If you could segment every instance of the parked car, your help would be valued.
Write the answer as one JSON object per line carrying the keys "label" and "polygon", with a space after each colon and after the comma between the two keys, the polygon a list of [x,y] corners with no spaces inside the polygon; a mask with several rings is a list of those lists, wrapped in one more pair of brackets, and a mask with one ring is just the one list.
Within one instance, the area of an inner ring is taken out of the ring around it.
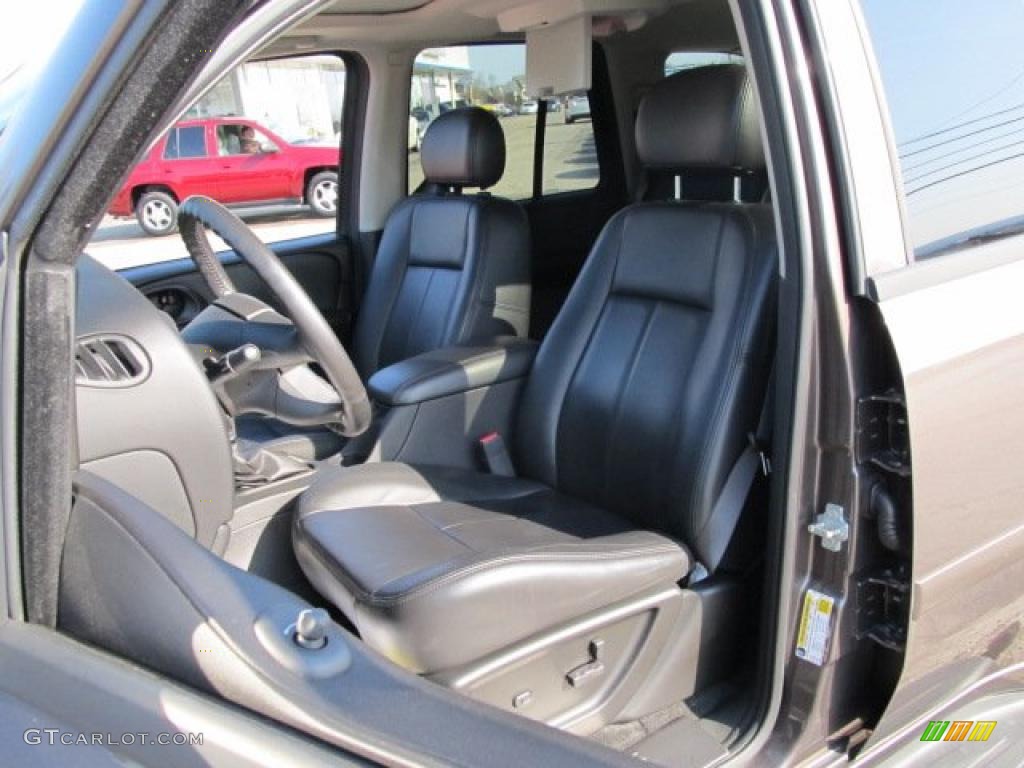
{"label": "parked car", "polygon": [[451,102],[445,101],[440,102],[438,108],[440,115],[455,109],[461,109],[470,105],[465,99],[456,99],[453,105]]}
{"label": "parked car", "polygon": [[498,102],[496,103],[491,103],[481,104],[480,106],[498,117],[507,117],[513,114],[513,111],[510,107],[503,103]]}
{"label": "parked car", "polygon": [[571,124],[579,119],[591,117],[590,110],[590,105],[588,96],[584,94],[577,94],[569,97],[566,101],[566,105],[564,113],[564,123]]}
{"label": "parked car", "polygon": [[334,216],[337,210],[339,149],[335,147],[291,144],[259,123],[244,118],[224,117],[180,122],[164,135],[135,167],[115,197],[109,209],[111,215],[124,217],[134,215],[145,232],[156,237],[176,231],[178,204],[191,195],[204,195],[229,205],[284,203],[306,203],[317,216]]}
{"label": "parked car", "polygon": [[526,100],[521,103],[519,110],[519,114],[524,115],[532,115],[538,113],[539,106],[537,100]]}

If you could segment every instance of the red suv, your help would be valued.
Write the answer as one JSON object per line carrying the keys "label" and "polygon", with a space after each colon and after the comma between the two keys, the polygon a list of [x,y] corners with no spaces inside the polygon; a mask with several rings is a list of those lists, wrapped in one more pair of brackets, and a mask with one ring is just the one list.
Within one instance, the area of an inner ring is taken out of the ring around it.
{"label": "red suv", "polygon": [[337,210],[339,148],[290,144],[261,125],[245,118],[228,117],[180,122],[160,139],[144,159],[136,165],[110,207],[109,213],[115,216],[136,216],[141,227],[150,235],[163,235],[173,232],[177,225],[178,202],[193,194],[203,194],[226,204],[286,202],[306,202],[317,216],[333,216]]}

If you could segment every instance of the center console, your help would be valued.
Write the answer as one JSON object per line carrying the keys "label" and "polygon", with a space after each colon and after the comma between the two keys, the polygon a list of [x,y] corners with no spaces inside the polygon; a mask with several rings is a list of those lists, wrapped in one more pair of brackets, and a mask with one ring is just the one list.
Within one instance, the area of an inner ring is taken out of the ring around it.
{"label": "center console", "polygon": [[516,338],[501,338],[490,344],[438,349],[394,364],[377,372],[368,383],[368,390],[376,408],[374,424],[367,433],[348,442],[342,450],[342,463],[353,464],[369,461],[396,461],[415,464],[440,464],[469,469],[482,469],[478,440],[489,433],[508,434],[512,431],[519,398],[537,351],[537,342]]}

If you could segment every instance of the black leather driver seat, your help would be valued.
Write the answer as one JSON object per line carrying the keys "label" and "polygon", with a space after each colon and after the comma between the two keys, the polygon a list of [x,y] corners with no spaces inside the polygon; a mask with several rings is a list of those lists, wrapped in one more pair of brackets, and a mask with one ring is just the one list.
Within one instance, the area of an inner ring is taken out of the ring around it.
{"label": "black leather driver seat", "polygon": [[[729,202],[696,204],[674,201],[632,204],[609,221],[538,354],[521,402],[515,434],[507,436],[519,477],[509,478],[434,467],[381,464],[326,470],[300,499],[292,533],[298,561],[314,586],[349,617],[368,644],[409,669],[435,676],[457,687],[479,684],[499,666],[493,654],[648,595],[682,595],[680,586],[698,560],[714,575],[734,528],[713,514],[724,483],[757,423],[767,382],[776,260],[771,211],[766,205]],[[729,65],[680,73],[654,86],[639,109],[636,130],[639,158],[650,171],[684,174],[693,169],[739,174],[763,169],[756,110],[744,67]],[[449,674],[485,657],[492,659],[471,676]],[[614,667],[616,634],[608,630],[608,654],[601,666]],[[526,687],[525,656],[515,656],[519,686]],[[567,677],[556,675],[551,690],[565,693]],[[645,642],[668,643],[665,636],[650,634]],[[592,643],[590,652],[596,661],[602,645]]]}
{"label": "black leather driver seat", "polygon": [[[350,354],[365,382],[379,369],[427,351],[505,336],[528,336],[531,292],[529,225],[523,208],[515,202],[487,194],[463,194],[463,187],[487,189],[499,181],[505,168],[505,139],[499,121],[483,108],[465,108],[447,112],[432,122],[424,137],[420,155],[427,186],[425,192],[408,197],[394,208],[386,222],[354,331]],[[304,430],[262,416],[239,419],[239,437],[304,459],[323,458],[341,449],[340,437],[328,430]]]}

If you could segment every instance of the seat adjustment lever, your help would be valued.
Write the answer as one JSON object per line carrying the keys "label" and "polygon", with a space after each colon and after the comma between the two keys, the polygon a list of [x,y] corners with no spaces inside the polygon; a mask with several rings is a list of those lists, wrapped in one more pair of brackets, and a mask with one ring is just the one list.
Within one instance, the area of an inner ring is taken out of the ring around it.
{"label": "seat adjustment lever", "polygon": [[594,639],[589,644],[589,650],[591,657],[589,661],[569,671],[566,676],[567,680],[572,687],[578,687],[582,685],[590,679],[601,674],[604,670],[604,664],[601,657],[603,652],[604,643],[604,639]]}

